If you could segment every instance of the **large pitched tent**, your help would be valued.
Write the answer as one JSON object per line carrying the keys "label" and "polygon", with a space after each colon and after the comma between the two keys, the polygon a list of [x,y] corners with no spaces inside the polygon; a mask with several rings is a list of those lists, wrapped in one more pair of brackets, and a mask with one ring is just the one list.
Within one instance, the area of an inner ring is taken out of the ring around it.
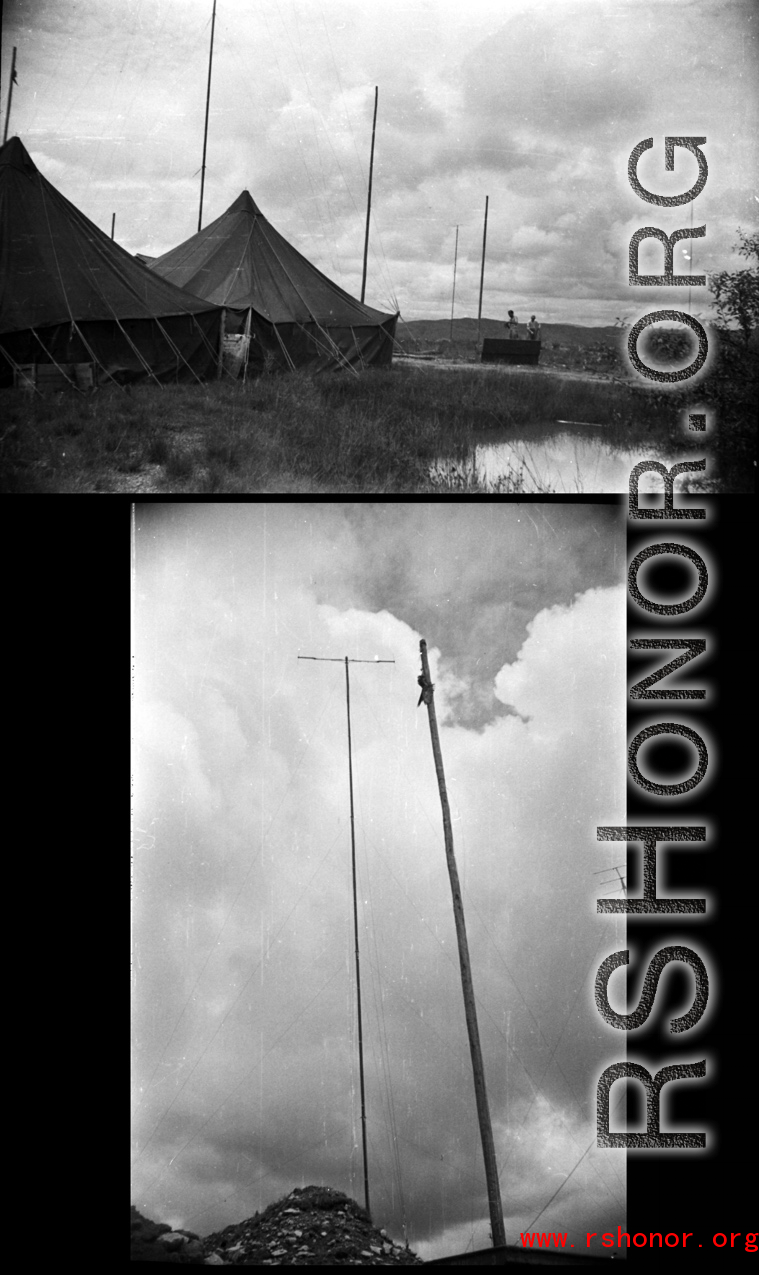
{"label": "large pitched tent", "polygon": [[0,384],[12,383],[14,370],[23,365],[94,364],[99,378],[111,377],[120,382],[151,378],[162,382],[200,378],[216,374],[223,311],[156,276],[102,232],[41,175],[19,138],[14,136],[0,150]]}
{"label": "large pitched tent", "polygon": [[199,296],[226,308],[226,332],[250,334],[249,361],[254,371],[268,360],[282,367],[307,367],[315,371],[338,367],[380,366],[390,364],[397,316],[373,309],[352,297],[310,263],[267,221],[246,189],[218,219],[174,249],[150,263],[151,271]]}

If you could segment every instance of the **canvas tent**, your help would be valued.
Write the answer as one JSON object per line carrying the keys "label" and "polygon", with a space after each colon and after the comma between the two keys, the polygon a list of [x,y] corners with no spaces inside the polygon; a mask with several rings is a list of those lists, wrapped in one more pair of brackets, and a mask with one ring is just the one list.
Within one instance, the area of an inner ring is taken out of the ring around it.
{"label": "canvas tent", "polygon": [[41,175],[19,138],[14,136],[0,150],[0,384],[12,384],[22,365],[58,366],[92,365],[99,380],[111,377],[120,382],[149,379],[161,381],[190,380],[216,374],[223,312],[156,276],[102,232]]}
{"label": "canvas tent", "polygon": [[282,367],[307,367],[315,372],[337,367],[381,366],[390,364],[397,316],[373,309],[356,300],[312,265],[267,221],[246,189],[220,217],[189,239],[149,264],[153,272],[196,295],[226,308],[226,333],[251,334],[247,356],[252,371],[267,359]]}

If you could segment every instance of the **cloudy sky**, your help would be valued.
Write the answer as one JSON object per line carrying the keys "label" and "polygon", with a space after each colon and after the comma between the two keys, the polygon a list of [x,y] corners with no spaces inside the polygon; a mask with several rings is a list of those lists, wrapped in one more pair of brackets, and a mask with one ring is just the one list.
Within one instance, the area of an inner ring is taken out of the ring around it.
{"label": "cloudy sky", "polygon": [[[627,246],[634,230],[652,223],[667,231],[705,223],[706,239],[678,244],[675,269],[704,271],[736,267],[736,228],[756,225],[758,14],[751,0],[386,0],[218,0],[203,224],[209,223],[247,187],[269,220],[321,269],[354,294],[360,293],[374,87],[380,91],[367,302],[413,319],[450,317],[455,235],[459,225],[456,315],[477,316],[485,200],[490,198],[483,316],[502,319],[514,307],[519,317],[595,324],[639,317],[673,296],[655,289],[631,295],[627,280]],[[212,0],[5,0],[2,56],[2,108],[4,112],[12,46],[19,46],[10,131],[21,136],[44,175],[108,234],[116,212],[116,237],[128,250],[159,254],[186,240],[197,227]],[[662,193],[683,192],[696,180],[696,159],[681,151],[673,174],[663,172],[663,135],[706,136],[710,179],[694,207],[654,210],[634,194],[627,181],[627,158],[638,141],[653,135],[656,145],[638,165],[642,184]],[[661,248],[640,251],[642,272],[661,272]],[[708,315],[709,291],[701,288],[690,299],[692,313]]]}
{"label": "cloudy sky", "polygon": [[625,1041],[599,1018],[591,994],[600,960],[623,945],[623,922],[594,913],[598,884],[620,859],[618,848],[596,841],[596,824],[625,822],[625,546],[621,509],[611,505],[458,504],[376,505],[138,505],[134,525],[134,797],[133,942],[134,1044],[133,1201],[145,1215],[205,1234],[246,1217],[298,1186],[322,1182],[363,1200],[354,966],[344,664],[298,660],[298,654],[395,662],[350,665],[369,1166],[373,1220],[427,1257],[488,1245],[488,1214],[427,709],[417,708],[420,636],[428,641],[470,945],[508,1242],[539,1217],[539,1228],[602,1232],[625,1222],[624,1157],[595,1149],[595,1084],[602,1067],[625,1056]]}

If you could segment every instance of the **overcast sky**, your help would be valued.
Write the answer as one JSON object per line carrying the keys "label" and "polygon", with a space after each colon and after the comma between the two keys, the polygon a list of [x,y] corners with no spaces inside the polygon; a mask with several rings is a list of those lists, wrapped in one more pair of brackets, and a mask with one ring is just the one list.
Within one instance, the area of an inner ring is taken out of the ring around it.
{"label": "overcast sky", "polygon": [[325,1183],[363,1201],[354,967],[344,664],[298,661],[298,654],[395,662],[350,665],[370,1183],[373,1221],[427,1257],[488,1245],[488,1213],[427,709],[417,708],[420,635],[428,641],[467,923],[509,1244],[538,1216],[540,1228],[603,1232],[625,1222],[624,1156],[595,1148],[595,1084],[602,1067],[625,1057],[625,1040],[601,1021],[591,997],[595,972],[603,957],[623,946],[623,924],[594,912],[600,873],[620,861],[619,848],[596,842],[596,824],[625,822],[625,714],[624,523],[616,506],[520,504],[377,505],[137,506],[134,543],[135,839],[133,887],[134,1092],[133,1201],[145,1215],[204,1234],[244,1218],[298,1186]]}
{"label": "overcast sky", "polygon": [[[675,173],[663,173],[664,134],[706,136],[710,178],[694,209],[694,225],[706,224],[706,239],[678,244],[674,269],[687,273],[691,251],[696,272],[736,267],[736,229],[757,224],[757,10],[749,0],[386,0],[218,0],[203,224],[220,215],[246,187],[270,221],[323,271],[354,294],[360,294],[374,86],[379,97],[367,302],[410,319],[450,317],[455,235],[459,225],[456,315],[477,316],[485,200],[489,200],[483,316],[503,319],[511,307],[524,322],[534,310],[542,320],[597,324],[637,318],[673,297],[671,292],[629,290],[628,242],[636,229],[653,223],[668,232],[690,224],[691,208],[654,209],[634,195],[627,181],[627,158],[638,141],[653,135],[656,147],[638,165],[641,182],[660,193],[682,192],[696,180],[696,158],[679,151]],[[116,212],[116,239],[130,251],[160,255],[197,231],[212,0],[5,0],[1,105],[4,112],[12,45],[19,46],[11,124],[47,178],[107,233]],[[661,247],[641,251],[641,271],[661,273]],[[708,313],[707,289],[692,292],[692,313]]]}

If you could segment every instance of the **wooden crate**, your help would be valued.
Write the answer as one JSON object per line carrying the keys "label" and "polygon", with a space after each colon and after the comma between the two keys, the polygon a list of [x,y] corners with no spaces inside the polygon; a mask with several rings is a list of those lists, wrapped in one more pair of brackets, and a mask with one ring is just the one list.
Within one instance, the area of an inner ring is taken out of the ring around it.
{"label": "wooden crate", "polygon": [[23,389],[29,392],[33,392],[36,385],[36,364],[22,364],[14,369],[14,387]]}
{"label": "wooden crate", "polygon": [[484,338],[481,355],[481,362],[497,362],[514,364],[533,365],[538,364],[540,352],[541,341],[512,339]]}
{"label": "wooden crate", "polygon": [[53,392],[75,388],[85,392],[92,389],[95,383],[93,362],[84,363],[68,363],[58,365],[50,363],[24,364],[14,370],[14,386],[32,392],[35,388],[42,392]]}

